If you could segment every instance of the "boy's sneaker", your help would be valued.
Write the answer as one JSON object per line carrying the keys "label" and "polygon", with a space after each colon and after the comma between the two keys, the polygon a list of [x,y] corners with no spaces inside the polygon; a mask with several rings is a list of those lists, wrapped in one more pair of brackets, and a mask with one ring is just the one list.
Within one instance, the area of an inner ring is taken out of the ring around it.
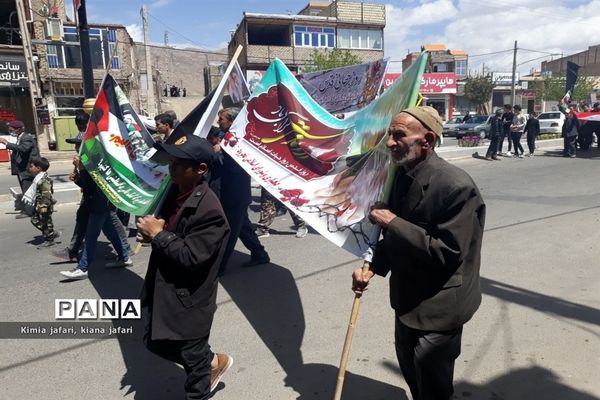
{"label": "boy's sneaker", "polygon": [[47,240],[41,244],[38,247],[37,245],[37,249],[41,249],[51,247],[56,245],[57,243],[53,240]]}
{"label": "boy's sneaker", "polygon": [[308,235],[308,228],[305,226],[300,226],[298,228],[295,236],[298,238],[302,238]]}
{"label": "boy's sneaker", "polygon": [[217,367],[211,368],[210,387],[210,392],[213,392],[217,386],[225,372],[230,368],[233,363],[233,358],[227,354],[219,353],[214,353],[217,357]]}
{"label": "boy's sneaker", "polygon": [[512,153],[513,152],[509,151],[508,152],[504,154],[508,157],[512,157]]}
{"label": "boy's sneaker", "polygon": [[107,268],[118,268],[129,267],[133,266],[133,262],[131,258],[126,259],[128,260],[118,260],[113,262],[109,262],[105,264],[106,269]]}
{"label": "boy's sneaker", "polygon": [[87,279],[88,277],[88,273],[87,271],[83,271],[77,268],[75,268],[69,271],[61,271],[60,274],[70,279],[75,280]]}

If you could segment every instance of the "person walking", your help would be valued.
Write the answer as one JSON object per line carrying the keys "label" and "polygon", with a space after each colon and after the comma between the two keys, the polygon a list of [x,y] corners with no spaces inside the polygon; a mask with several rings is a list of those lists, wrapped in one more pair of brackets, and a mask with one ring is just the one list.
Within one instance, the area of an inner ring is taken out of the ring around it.
{"label": "person walking", "polygon": [[[220,275],[225,273],[229,259],[233,252],[238,238],[251,253],[250,260],[241,266],[246,267],[251,267],[270,263],[270,257],[258,238],[254,227],[250,221],[248,214],[248,208],[251,203],[251,178],[227,153],[223,153],[223,159],[221,179],[221,192],[219,198],[230,226],[231,231],[221,264]],[[218,123],[222,136],[226,135],[238,114],[240,110],[239,108],[226,108],[219,111],[218,116]]]}
{"label": "person walking", "polygon": [[563,125],[562,130],[562,134],[564,142],[563,155],[565,157],[576,158],[576,147],[577,137],[579,133],[580,126],[580,122],[575,113],[576,109],[574,105],[570,106]]}
{"label": "person walking", "polygon": [[142,305],[148,316],[144,341],[148,350],[163,358],[181,365],[187,376],[184,384],[185,398],[189,400],[209,399],[224,373],[232,366],[233,358],[223,353],[213,353],[209,344],[209,338],[215,310],[218,286],[217,276],[230,231],[225,215],[216,195],[208,186],[205,176],[212,164],[213,150],[210,144],[204,139],[194,135],[184,135],[172,144],[154,144],[157,150],[170,156],[169,170],[173,185],[158,216],[150,215],[137,219],[138,241],[151,243],[152,249],[141,297]]}
{"label": "person walking", "polygon": [[537,118],[537,112],[531,111],[523,131],[526,135],[528,148],[529,152],[528,156],[533,158],[535,150],[535,141],[540,132],[540,126],[539,121]]}
{"label": "person walking", "polygon": [[[269,227],[277,215],[278,217],[278,203],[280,202],[265,189],[261,187],[261,202],[260,215],[256,230],[258,238],[266,238],[270,236]],[[296,229],[296,238],[304,238],[308,233],[308,228],[304,220],[293,212],[282,205],[280,209],[283,211],[283,216],[288,210]]]}
{"label": "person walking", "polygon": [[485,158],[487,160],[500,160],[497,155],[498,151],[499,144],[499,140],[501,133],[503,129],[502,120],[502,110],[498,108],[495,112],[495,115],[491,118],[490,123],[490,132],[489,134],[490,142]]}
{"label": "person walking", "polygon": [[524,150],[520,142],[526,122],[526,118],[522,113],[522,109],[520,105],[514,105],[514,112],[513,121],[510,127],[511,133],[511,138],[513,143],[514,153],[514,157],[523,158]]}
{"label": "person walking", "polygon": [[4,138],[0,138],[0,143],[4,144],[7,149],[11,151],[11,174],[17,176],[18,181],[21,191],[21,195],[17,200],[16,205],[16,209],[22,213],[15,218],[29,218],[30,214],[29,210],[21,201],[22,196],[27,192],[33,181],[34,177],[29,171],[29,167],[30,159],[40,155],[36,140],[33,134],[25,132],[25,127],[23,122],[18,120],[13,120],[8,123],[8,130],[11,136],[16,138],[16,143],[12,143]]}
{"label": "person walking", "polygon": [[504,139],[507,138],[508,144],[508,151],[503,154],[508,157],[512,157],[511,147],[512,149],[511,132],[510,127],[512,123],[514,115],[511,109],[513,108],[508,104],[503,105],[504,112],[502,116],[503,128],[499,141],[498,155],[499,154],[503,155],[502,150]]}
{"label": "person walking", "polygon": [[45,242],[38,246],[38,249],[56,245],[56,240],[59,236],[59,232],[54,229],[52,215],[56,201],[53,196],[53,181],[47,173],[50,166],[49,161],[43,157],[31,157],[29,171],[34,177],[33,183],[23,197],[23,201],[33,207],[34,212],[31,218],[32,225],[42,232]]}
{"label": "person walking", "polygon": [[437,112],[429,107],[412,107],[394,116],[388,130],[387,147],[390,151],[392,162],[399,167],[393,184],[389,205],[377,204],[369,214],[369,219],[383,229],[383,239],[377,244],[372,262],[366,273],[359,267],[352,275],[353,290],[358,294],[363,292],[375,274],[385,276],[390,273],[390,302],[395,311],[395,347],[401,371],[415,400],[450,400],[454,392],[453,377],[455,361],[460,354],[463,325],[471,319],[481,303],[480,272],[481,252],[486,206],[475,183],[466,172],[435,155],[434,147],[438,136],[442,134],[442,122]]}

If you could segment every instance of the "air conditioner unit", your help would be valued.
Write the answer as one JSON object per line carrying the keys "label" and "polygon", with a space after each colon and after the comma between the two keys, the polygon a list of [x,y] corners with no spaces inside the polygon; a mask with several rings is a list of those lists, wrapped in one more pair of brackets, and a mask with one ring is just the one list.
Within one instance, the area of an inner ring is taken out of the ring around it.
{"label": "air conditioner unit", "polygon": [[63,27],[62,20],[55,18],[47,18],[45,21],[45,27],[46,39],[54,41],[63,41]]}

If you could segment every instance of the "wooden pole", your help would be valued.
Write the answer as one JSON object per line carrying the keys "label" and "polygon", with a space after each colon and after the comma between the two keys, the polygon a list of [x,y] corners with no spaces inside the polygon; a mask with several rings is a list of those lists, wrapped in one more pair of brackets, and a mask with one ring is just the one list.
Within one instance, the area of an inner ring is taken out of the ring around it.
{"label": "wooden pole", "polygon": [[[360,309],[362,293],[355,293],[355,296],[352,308],[351,315],[343,348],[338,374],[334,396],[334,400],[340,400],[341,398],[342,392],[351,344],[359,311]],[[362,268],[362,274],[366,273],[369,269],[370,263],[365,261]]]}

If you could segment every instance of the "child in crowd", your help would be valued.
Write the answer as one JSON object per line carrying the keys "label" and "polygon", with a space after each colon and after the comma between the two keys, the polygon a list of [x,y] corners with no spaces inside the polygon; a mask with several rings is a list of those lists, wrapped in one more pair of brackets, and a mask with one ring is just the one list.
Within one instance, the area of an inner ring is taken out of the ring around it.
{"label": "child in crowd", "polygon": [[34,210],[33,214],[31,218],[31,223],[42,232],[45,242],[37,247],[40,248],[54,246],[59,235],[54,229],[52,218],[53,207],[56,202],[53,197],[53,184],[52,180],[47,173],[50,165],[48,160],[43,157],[31,157],[28,170],[34,177],[32,184],[23,197],[23,201],[28,204],[33,206]]}

